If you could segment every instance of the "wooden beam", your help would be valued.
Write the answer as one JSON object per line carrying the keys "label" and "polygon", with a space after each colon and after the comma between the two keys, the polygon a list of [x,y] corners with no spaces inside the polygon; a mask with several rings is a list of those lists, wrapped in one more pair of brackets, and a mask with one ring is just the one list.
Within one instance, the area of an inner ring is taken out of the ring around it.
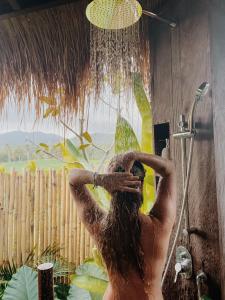
{"label": "wooden beam", "polygon": [[[50,1],[45,4],[29,7],[22,9],[15,10],[9,13],[4,14],[0,14],[0,20],[3,20],[9,18],[16,17],[22,15],[26,15],[33,12],[42,10],[50,8],[68,4],[79,1],[80,0],[57,0],[55,1]],[[13,2],[16,0],[7,0]]]}
{"label": "wooden beam", "polygon": [[14,11],[15,10],[20,10],[21,8],[19,2],[16,0],[7,0]]}

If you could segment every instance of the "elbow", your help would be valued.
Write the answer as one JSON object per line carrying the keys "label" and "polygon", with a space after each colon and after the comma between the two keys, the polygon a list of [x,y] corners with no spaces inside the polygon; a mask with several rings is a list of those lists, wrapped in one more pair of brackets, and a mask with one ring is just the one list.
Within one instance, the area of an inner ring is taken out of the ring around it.
{"label": "elbow", "polygon": [[69,185],[73,187],[79,185],[78,178],[79,180],[79,176],[78,172],[79,174],[79,169],[74,169],[70,172],[69,177]]}

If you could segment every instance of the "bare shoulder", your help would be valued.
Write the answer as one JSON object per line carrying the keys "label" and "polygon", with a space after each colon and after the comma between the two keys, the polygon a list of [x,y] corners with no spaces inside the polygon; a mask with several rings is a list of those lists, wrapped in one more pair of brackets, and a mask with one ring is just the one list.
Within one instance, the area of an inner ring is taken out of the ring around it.
{"label": "bare shoulder", "polygon": [[170,236],[173,226],[174,225],[169,222],[163,222],[163,223],[156,217],[152,214],[148,215],[142,214],[140,214],[140,220],[142,225],[143,231],[143,233],[147,231],[154,231],[154,233],[160,235],[161,238],[164,237]]}

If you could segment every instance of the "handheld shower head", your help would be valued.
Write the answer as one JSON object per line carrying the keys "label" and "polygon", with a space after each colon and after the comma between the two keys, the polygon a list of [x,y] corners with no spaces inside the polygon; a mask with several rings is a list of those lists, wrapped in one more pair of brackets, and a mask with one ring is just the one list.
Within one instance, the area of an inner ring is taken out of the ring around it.
{"label": "handheld shower head", "polygon": [[198,101],[202,100],[203,97],[208,93],[210,85],[208,82],[203,82],[199,87],[196,92],[196,100]]}
{"label": "handheld shower head", "polygon": [[193,102],[189,120],[190,120],[190,131],[192,132],[195,128],[194,119],[194,115],[198,102],[202,100],[204,96],[208,93],[210,85],[208,82],[203,82],[199,87],[196,92],[195,99]]}

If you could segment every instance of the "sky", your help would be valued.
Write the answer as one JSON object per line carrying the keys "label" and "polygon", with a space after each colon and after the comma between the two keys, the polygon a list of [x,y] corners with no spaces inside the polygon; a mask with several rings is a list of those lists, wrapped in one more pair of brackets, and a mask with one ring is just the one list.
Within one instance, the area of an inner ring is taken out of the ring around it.
{"label": "sky", "polygon": [[[64,130],[62,126],[54,123],[49,119],[45,119],[37,121],[35,121],[35,111],[33,107],[29,112],[25,107],[22,112],[18,112],[16,105],[12,102],[8,102],[6,106],[4,116],[0,120],[0,129],[1,133],[18,130],[32,132],[37,131],[41,131],[47,133],[54,133],[63,136],[64,134]],[[117,114],[115,110],[109,107],[110,106],[104,103],[110,103],[111,106],[116,107],[118,102],[118,98],[109,94],[105,98],[104,102],[100,101],[97,108],[90,104],[89,116],[88,121],[88,128],[87,128],[90,133],[114,133],[115,129]],[[140,131],[140,116],[138,111],[136,105],[133,100],[125,104],[125,98],[121,97],[120,101],[122,109],[122,116],[124,117],[131,123],[137,134],[139,137]],[[78,130],[78,117],[76,120],[74,117],[74,121],[71,126],[77,130]],[[70,132],[66,130],[65,135],[66,137],[70,137]],[[90,102],[93,103],[94,101]]]}

